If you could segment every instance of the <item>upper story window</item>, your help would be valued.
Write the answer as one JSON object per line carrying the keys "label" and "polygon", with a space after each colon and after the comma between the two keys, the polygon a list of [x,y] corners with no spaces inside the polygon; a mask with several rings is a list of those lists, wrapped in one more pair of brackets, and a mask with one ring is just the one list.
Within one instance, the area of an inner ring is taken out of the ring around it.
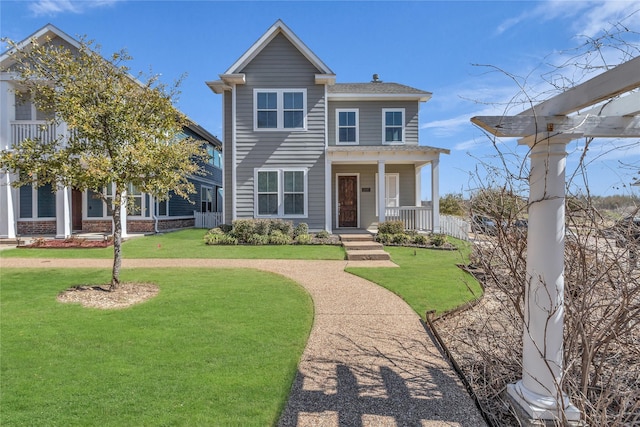
{"label": "upper story window", "polygon": [[383,144],[404,144],[404,139],[405,129],[404,122],[405,110],[403,109],[382,109],[383,119]]}
{"label": "upper story window", "polygon": [[306,89],[254,89],[254,130],[306,130]]}
{"label": "upper story window", "polygon": [[39,110],[33,101],[30,93],[26,92],[16,92],[15,97],[15,120],[20,121],[45,121],[53,118],[52,112]]}
{"label": "upper story window", "polygon": [[215,146],[211,144],[207,144],[206,148],[208,157],[208,164],[209,164],[216,167],[221,168],[221,153]]}
{"label": "upper story window", "polygon": [[336,109],[336,142],[338,145],[343,144],[347,145],[351,144],[355,145],[359,143],[359,130],[358,126],[359,122],[359,109]]}

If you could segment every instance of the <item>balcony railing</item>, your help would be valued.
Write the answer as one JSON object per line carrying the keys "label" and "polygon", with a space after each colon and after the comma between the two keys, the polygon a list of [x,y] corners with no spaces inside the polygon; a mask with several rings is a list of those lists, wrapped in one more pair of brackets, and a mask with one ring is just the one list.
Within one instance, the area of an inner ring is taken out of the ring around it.
{"label": "balcony railing", "polygon": [[11,123],[11,140],[12,144],[18,144],[26,139],[39,140],[42,144],[50,143],[56,140],[57,136],[57,126],[46,121],[15,121]]}
{"label": "balcony railing", "polygon": [[389,221],[403,221],[406,230],[425,231],[433,231],[433,213],[431,207],[422,207],[408,206],[406,207],[387,207],[385,210],[385,218]]}

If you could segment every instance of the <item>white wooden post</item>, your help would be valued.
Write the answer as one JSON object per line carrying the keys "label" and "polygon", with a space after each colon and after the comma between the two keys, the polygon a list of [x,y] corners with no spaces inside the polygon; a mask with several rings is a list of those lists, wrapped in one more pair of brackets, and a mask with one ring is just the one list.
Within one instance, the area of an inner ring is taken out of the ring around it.
{"label": "white wooden post", "polygon": [[[17,212],[15,200],[17,200],[17,191],[11,187],[11,183],[15,175],[8,171],[2,170],[0,173],[1,178],[0,187],[0,237],[12,239],[16,238],[17,228],[16,220]],[[8,81],[4,80],[0,82],[0,109],[2,109],[2,114],[0,114],[0,149],[5,150],[10,149],[13,142],[11,139],[11,121],[15,119],[15,94],[13,91],[13,87]]]}
{"label": "white wooden post", "polygon": [[386,220],[385,216],[386,206],[386,192],[385,161],[380,159],[378,162],[378,220],[379,218],[378,224],[382,223]]}
{"label": "white wooden post", "polygon": [[72,232],[71,203],[71,188],[64,186],[58,186],[56,193],[56,238],[65,239],[71,236]]}
{"label": "white wooden post", "polygon": [[[128,237],[127,227],[128,207],[128,198],[127,191],[124,191],[121,196],[120,212],[121,216],[121,238],[125,239],[124,238]],[[114,229],[112,226],[112,232]]]}
{"label": "white wooden post", "polygon": [[439,197],[439,158],[435,158],[431,163],[431,167],[432,207],[432,216],[433,220],[432,229],[433,233],[440,233]]}
{"label": "white wooden post", "polygon": [[581,414],[561,390],[561,381],[563,373],[564,279],[565,193],[565,181],[566,145],[572,138],[564,137],[537,141],[531,145],[530,162],[531,160],[528,233],[527,270],[523,341],[523,363],[522,380],[507,386],[508,393],[525,411],[533,419],[578,421]]}

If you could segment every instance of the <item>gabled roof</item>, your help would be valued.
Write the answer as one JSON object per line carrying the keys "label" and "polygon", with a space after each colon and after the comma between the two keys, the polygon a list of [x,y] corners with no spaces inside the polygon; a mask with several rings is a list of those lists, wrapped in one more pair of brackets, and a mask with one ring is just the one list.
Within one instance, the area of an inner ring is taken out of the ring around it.
{"label": "gabled roof", "polygon": [[354,100],[363,98],[372,99],[380,98],[381,99],[401,99],[425,101],[431,99],[432,93],[401,84],[389,82],[370,82],[368,83],[338,83],[328,87],[328,97],[333,100],[346,99]]}
{"label": "gabled roof", "polygon": [[304,44],[290,28],[286,26],[282,20],[278,19],[238,60],[232,65],[228,69],[224,74],[237,74],[260,53],[278,34],[282,34],[323,74],[334,74],[332,70]]}
{"label": "gabled roof", "polygon": [[[40,43],[58,37],[74,47],[79,48],[80,46],[78,41],[52,24],[49,23],[26,38],[18,43],[18,49],[23,49],[29,45],[32,41],[34,39]],[[11,62],[11,55],[15,49],[10,49],[0,54],[0,66],[5,69]]]}
{"label": "gabled roof", "polygon": [[220,80],[210,81],[205,83],[216,93],[221,94],[226,90],[230,90],[233,84],[245,84],[245,75],[241,72],[277,35],[282,34],[320,73],[315,76],[316,84],[325,84],[332,85],[335,81],[335,73],[316,55],[307,47],[297,35],[279,19],[232,65],[223,74],[219,74]]}

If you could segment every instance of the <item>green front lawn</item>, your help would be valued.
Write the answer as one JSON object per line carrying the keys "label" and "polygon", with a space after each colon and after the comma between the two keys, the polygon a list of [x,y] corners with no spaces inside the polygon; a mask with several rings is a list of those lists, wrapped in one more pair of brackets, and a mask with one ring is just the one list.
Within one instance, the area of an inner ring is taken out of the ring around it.
{"label": "green front lawn", "polygon": [[123,281],[153,282],[160,287],[160,293],[153,299],[126,309],[105,311],[56,302],[56,294],[72,285],[106,283],[109,278],[109,270],[41,269],[22,270],[3,268],[0,272],[0,376],[0,425],[77,425],[273,425],[285,403],[312,324],[313,310],[311,299],[301,287],[281,276],[252,270],[222,269],[129,269],[122,271]]}
{"label": "green front lawn", "polygon": [[[123,243],[123,258],[200,258],[223,259],[297,259],[320,260],[343,260],[345,255],[342,246],[324,245],[248,246],[244,245],[234,246],[225,246],[205,245],[203,237],[207,230],[199,229],[188,229],[167,233],[133,238]],[[30,249],[22,248],[0,250],[0,258],[7,257],[40,258],[113,258],[113,247],[94,249]]]}
{"label": "green front lawn", "polygon": [[458,251],[449,251],[386,246],[385,250],[390,253],[392,260],[401,268],[346,268],[347,271],[387,288],[404,299],[420,316],[424,317],[426,311],[436,310],[437,314],[441,314],[478,298],[482,295],[482,289],[477,281],[472,276],[458,268],[456,264],[463,264],[468,262],[469,246],[461,242],[456,242],[462,249]]}

